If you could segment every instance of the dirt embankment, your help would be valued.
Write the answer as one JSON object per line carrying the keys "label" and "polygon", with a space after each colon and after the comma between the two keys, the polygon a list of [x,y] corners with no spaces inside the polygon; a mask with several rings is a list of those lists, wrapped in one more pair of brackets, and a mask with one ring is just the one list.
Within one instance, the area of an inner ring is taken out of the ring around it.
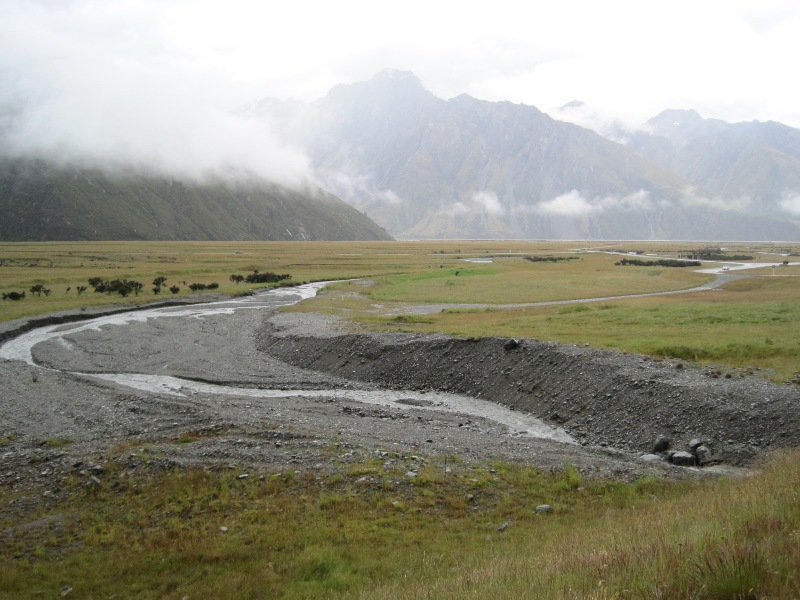
{"label": "dirt embankment", "polygon": [[582,443],[649,453],[658,435],[670,437],[674,448],[685,449],[692,438],[706,441],[718,461],[741,465],[767,449],[800,445],[800,387],[770,383],[756,376],[716,377],[705,369],[684,366],[677,361],[653,360],[641,356],[528,340],[511,341],[501,338],[463,339],[437,335],[399,334],[389,333],[314,335],[295,327],[292,316],[278,315],[263,325],[257,336],[256,347],[292,365],[393,388],[438,390],[475,396],[529,412],[563,428]]}

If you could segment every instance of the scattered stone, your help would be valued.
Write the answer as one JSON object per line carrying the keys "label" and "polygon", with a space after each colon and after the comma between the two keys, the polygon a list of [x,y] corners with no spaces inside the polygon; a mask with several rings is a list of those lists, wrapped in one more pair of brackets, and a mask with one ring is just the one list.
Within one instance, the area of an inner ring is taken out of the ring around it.
{"label": "scattered stone", "polygon": [[405,473],[405,476],[409,478],[414,478],[417,476],[417,472],[413,471],[409,471]]}
{"label": "scattered stone", "polygon": [[696,456],[692,453],[684,451],[680,451],[672,454],[669,460],[674,464],[680,466],[696,466],[697,462]]}
{"label": "scattered stone", "polygon": [[689,442],[689,447],[691,450],[695,450],[704,443],[702,440],[695,438]]}
{"label": "scattered stone", "polygon": [[501,524],[495,529],[499,532],[502,532],[506,530],[508,526],[508,522],[505,522]]}
{"label": "scattered stone", "polygon": [[238,476],[238,479],[243,480],[243,479],[247,479],[249,478],[249,474],[247,473],[243,473]]}
{"label": "scattered stone", "polygon": [[101,482],[95,475],[91,475],[87,484],[87,485],[92,486],[101,486]]}
{"label": "scattered stone", "polygon": [[701,445],[695,448],[695,453],[697,460],[698,464],[702,466],[709,463],[712,459],[712,455],[710,450],[706,445]]}
{"label": "scattered stone", "polygon": [[670,447],[672,441],[667,437],[663,435],[659,435],[656,439],[653,446],[653,453],[663,452],[667,451]]}
{"label": "scattered stone", "polygon": [[541,504],[543,505],[538,505],[535,510],[535,514],[551,513],[553,510],[552,506],[548,504]]}
{"label": "scattered stone", "polygon": [[60,595],[62,596],[60,597],[65,597],[70,594],[73,590],[72,588],[68,586],[64,586],[61,590]]}
{"label": "scattered stone", "polygon": [[472,494],[467,494],[466,497],[467,502],[469,502],[471,503],[475,501],[475,496]]}
{"label": "scattered stone", "polygon": [[656,463],[661,462],[664,460],[662,456],[658,454],[648,453],[640,456],[638,460],[649,463]]}
{"label": "scattered stone", "polygon": [[507,351],[509,351],[515,349],[520,346],[520,342],[516,339],[509,339],[504,343],[503,348]]}
{"label": "scattered stone", "polygon": [[228,527],[224,526],[222,526],[221,525],[220,530],[223,533],[227,533],[228,531]]}

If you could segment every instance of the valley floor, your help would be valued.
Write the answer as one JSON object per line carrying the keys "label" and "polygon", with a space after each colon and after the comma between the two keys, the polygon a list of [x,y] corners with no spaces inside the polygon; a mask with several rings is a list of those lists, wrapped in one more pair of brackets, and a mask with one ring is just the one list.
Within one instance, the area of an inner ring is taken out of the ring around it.
{"label": "valley floor", "polygon": [[[336,472],[365,459],[388,456],[410,463],[434,456],[472,462],[513,461],[556,471],[573,464],[585,477],[633,479],[646,474],[677,478],[736,471],[731,465],[747,466],[770,448],[800,445],[796,386],[771,384],[754,377],[731,380],[712,378],[702,371],[636,356],[526,341],[509,350],[502,339],[463,340],[438,336],[351,333],[342,321],[316,314],[244,311],[192,319],[152,319],[130,322],[123,330],[113,327],[86,330],[33,346],[34,365],[18,360],[0,360],[0,412],[3,416],[0,482],[11,487],[57,485],[58,479],[74,471],[76,465],[129,460],[129,453],[146,448],[149,456],[166,464],[233,466],[257,472],[303,471]],[[564,427],[578,444],[533,437],[485,417],[438,410],[433,398],[436,391],[454,392],[499,402],[515,410],[532,412],[552,425]],[[665,434],[684,447],[691,437],[702,437],[712,448],[713,464],[700,470],[642,461],[641,455],[650,451],[657,434]],[[242,393],[183,388],[136,389],[82,374],[137,373],[150,378],[165,376],[242,388]],[[358,402],[356,391],[391,391],[393,401],[380,405]],[[245,388],[272,390],[268,397],[256,397]]]}

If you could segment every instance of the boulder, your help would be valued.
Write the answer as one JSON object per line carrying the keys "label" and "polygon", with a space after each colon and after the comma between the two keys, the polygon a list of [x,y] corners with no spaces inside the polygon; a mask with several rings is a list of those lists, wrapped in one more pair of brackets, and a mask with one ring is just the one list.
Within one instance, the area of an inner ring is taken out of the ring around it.
{"label": "boulder", "polygon": [[712,459],[712,455],[710,449],[705,445],[701,445],[695,448],[695,453],[697,460],[698,465],[704,465],[709,463]]}
{"label": "boulder", "polygon": [[679,451],[672,454],[669,460],[674,464],[680,466],[696,466],[697,462],[696,456],[692,453],[683,451]]}
{"label": "boulder", "polygon": [[644,454],[639,457],[639,460],[650,463],[654,463],[661,462],[664,460],[662,456],[658,454],[648,453],[649,454]]}
{"label": "boulder", "polygon": [[670,448],[671,443],[670,439],[663,435],[659,435],[656,439],[653,446],[653,452],[656,453],[660,452],[664,452]]}

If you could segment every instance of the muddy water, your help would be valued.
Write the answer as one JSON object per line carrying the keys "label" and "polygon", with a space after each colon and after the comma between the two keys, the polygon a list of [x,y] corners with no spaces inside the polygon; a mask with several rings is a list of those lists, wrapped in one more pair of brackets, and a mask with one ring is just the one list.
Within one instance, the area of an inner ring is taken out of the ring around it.
{"label": "muddy water", "polygon": [[[445,393],[384,390],[322,389],[284,390],[225,386],[168,376],[124,373],[92,374],[71,372],[83,378],[107,382],[150,393],[177,396],[188,396],[196,394],[262,398],[266,399],[294,397],[342,399],[402,411],[411,409],[453,413],[491,420],[507,427],[511,436],[545,438],[567,443],[576,443],[564,430],[552,428],[533,416],[519,411],[515,411],[486,400]],[[100,317],[76,323],[46,326],[29,332],[0,345],[0,360],[20,360],[37,367],[32,351],[37,344],[55,340],[62,344],[66,353],[73,349],[68,336],[82,331],[112,328],[123,328],[127,325],[152,319],[196,319],[214,315],[232,315],[241,310],[268,310],[293,304],[314,296],[325,283],[321,282],[290,288],[279,288],[244,298],[193,306],[149,309]],[[125,335],[121,329],[118,335]]]}

